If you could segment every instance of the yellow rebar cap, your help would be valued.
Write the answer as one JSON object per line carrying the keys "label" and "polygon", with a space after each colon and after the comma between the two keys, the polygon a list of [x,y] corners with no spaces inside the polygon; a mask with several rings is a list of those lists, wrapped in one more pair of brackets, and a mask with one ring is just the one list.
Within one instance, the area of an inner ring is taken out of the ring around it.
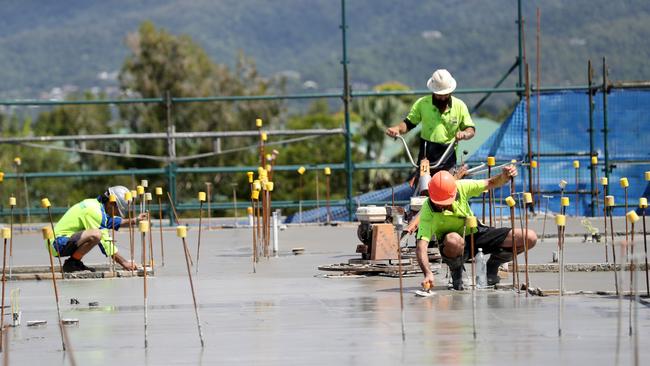
{"label": "yellow rebar cap", "polygon": [[495,157],[492,156],[488,156],[487,159],[487,165],[491,167],[495,165],[496,163]]}
{"label": "yellow rebar cap", "polygon": [[646,171],[645,174],[645,179],[646,181],[650,181],[650,171]]}
{"label": "yellow rebar cap", "polygon": [[140,221],[139,224],[139,230],[141,233],[145,233],[149,231],[149,222],[147,221]]}
{"label": "yellow rebar cap", "polygon": [[570,205],[570,202],[569,197],[561,197],[561,206],[562,206],[566,207]]}
{"label": "yellow rebar cap", "polygon": [[639,207],[642,208],[646,208],[648,207],[647,198],[643,197],[639,198]]}
{"label": "yellow rebar cap", "polygon": [[622,178],[621,177],[619,181],[621,186],[621,187],[625,188],[629,187],[629,183],[627,178],[625,177]]}
{"label": "yellow rebar cap", "polygon": [[260,180],[255,180],[253,183],[253,190],[258,191],[262,190],[261,189],[261,184]]}
{"label": "yellow rebar cap", "polygon": [[253,183],[254,179],[254,172],[250,171],[246,173],[248,178],[248,182],[251,183]]}
{"label": "yellow rebar cap", "polygon": [[556,214],[555,221],[557,226],[565,226],[566,222],[566,216],[564,215],[558,214],[557,216]]}
{"label": "yellow rebar cap", "polygon": [[269,182],[266,182],[265,186],[265,190],[268,190],[266,191],[272,192],[274,188],[274,183],[271,181],[267,181]]}
{"label": "yellow rebar cap", "polygon": [[145,200],[148,201],[152,201],[152,194],[149,192],[145,192]]}
{"label": "yellow rebar cap", "polygon": [[206,193],[201,191],[202,192],[198,192],[198,199],[201,203],[202,202],[206,201]]}
{"label": "yellow rebar cap", "polygon": [[268,137],[267,138],[267,134],[266,132],[262,132],[261,135],[261,140],[263,141],[267,141]]}
{"label": "yellow rebar cap", "polygon": [[12,206],[16,206],[16,197],[13,196],[9,198],[9,205]]}
{"label": "yellow rebar cap", "polygon": [[163,195],[163,191],[162,187],[156,187],[155,189],[155,193],[157,196],[161,196]]}
{"label": "yellow rebar cap", "polygon": [[259,195],[260,191],[258,190],[253,190],[251,193],[251,199],[255,200],[259,200]]}
{"label": "yellow rebar cap", "polygon": [[4,174],[5,176],[4,172],[0,172],[0,182],[3,182],[4,180]]}
{"label": "yellow rebar cap", "polygon": [[509,196],[505,198],[505,200],[506,204],[510,207],[514,207],[516,204],[515,200],[510,196]]}
{"label": "yellow rebar cap", "polygon": [[331,175],[331,171],[330,167],[325,167],[324,170],[324,174],[327,176]]}
{"label": "yellow rebar cap", "polygon": [[129,191],[128,191],[124,193],[124,197],[125,201],[129,202],[131,201],[133,197],[131,192]]}
{"label": "yellow rebar cap", "polygon": [[470,228],[476,228],[477,226],[477,218],[474,216],[468,216],[466,219],[466,226]]}
{"label": "yellow rebar cap", "polygon": [[608,178],[606,177],[602,177],[600,180],[601,185],[606,186],[608,185]]}
{"label": "yellow rebar cap", "polygon": [[598,157],[596,156],[592,156],[591,159],[591,164],[593,165],[597,165],[598,163]]}
{"label": "yellow rebar cap", "polygon": [[48,198],[42,198],[41,201],[41,207],[43,208],[47,208],[51,207],[51,204]]}
{"label": "yellow rebar cap", "polygon": [[573,162],[573,166],[576,170],[577,169],[580,167],[580,162],[578,160],[574,160]]}
{"label": "yellow rebar cap", "polygon": [[639,219],[639,217],[635,210],[630,210],[626,215],[627,218],[629,222],[633,223],[632,224],[636,223]]}
{"label": "yellow rebar cap", "polygon": [[138,192],[136,190],[132,190],[130,191],[131,193],[132,198],[134,198],[134,199],[138,196]]}
{"label": "yellow rebar cap", "polygon": [[248,215],[252,215],[253,213],[253,207],[249,206],[247,208],[247,213]]}
{"label": "yellow rebar cap", "polygon": [[605,197],[605,204],[607,207],[611,207],[615,206],[615,201],[614,196],[610,195]]}
{"label": "yellow rebar cap", "polygon": [[532,160],[531,163],[531,167],[535,169],[536,168],[538,167],[538,162],[536,160]]}
{"label": "yellow rebar cap", "polygon": [[567,183],[567,181],[565,180],[561,180],[559,184],[560,188],[564,189],[566,187]]}
{"label": "yellow rebar cap", "polygon": [[54,239],[53,233],[51,228],[48,226],[43,226],[41,232],[42,232],[42,236],[44,240],[50,240]]}
{"label": "yellow rebar cap", "polygon": [[109,202],[115,203],[117,200],[117,199],[116,195],[112,194],[109,194]]}
{"label": "yellow rebar cap", "polygon": [[530,204],[533,203],[532,194],[529,192],[525,192],[524,195],[524,201],[526,204]]}
{"label": "yellow rebar cap", "polygon": [[181,225],[180,225],[176,227],[176,231],[177,237],[181,238],[185,238],[187,235],[187,226]]}
{"label": "yellow rebar cap", "polygon": [[255,121],[256,126],[257,128],[261,128],[263,124],[263,123],[262,119],[258,118]]}
{"label": "yellow rebar cap", "polygon": [[15,165],[20,166],[22,162],[20,157],[15,157],[13,161]]}
{"label": "yellow rebar cap", "polygon": [[306,170],[304,166],[302,166],[297,169],[298,174],[302,175],[304,174]]}
{"label": "yellow rebar cap", "polygon": [[136,191],[137,195],[144,195],[145,190],[143,186],[142,185],[138,185],[136,188]]}
{"label": "yellow rebar cap", "polygon": [[141,185],[145,188],[149,187],[148,186],[148,180],[141,180]]}

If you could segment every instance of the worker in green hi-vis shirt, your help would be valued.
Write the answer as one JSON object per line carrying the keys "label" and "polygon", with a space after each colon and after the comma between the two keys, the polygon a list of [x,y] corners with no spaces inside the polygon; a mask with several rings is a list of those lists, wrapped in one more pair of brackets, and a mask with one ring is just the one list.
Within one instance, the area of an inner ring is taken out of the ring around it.
{"label": "worker in green hi-vis shirt", "polygon": [[[146,219],[146,214],[142,213],[137,218],[125,219],[128,205],[124,194],[130,190],[123,186],[114,186],[107,189],[103,194],[96,198],[85,199],[71,207],[56,224],[54,228],[55,239],[49,248],[53,255],[63,257],[69,257],[63,265],[63,272],[89,271],[94,272],[93,268],[87,267],[81,260],[92,248],[98,245],[103,254],[111,257],[126,270],[136,270],[136,265],[127,260],[118,253],[118,249],[112,241],[109,232],[113,227],[117,230],[123,225],[133,224]],[[110,202],[109,195],[115,195],[116,202]],[[117,212],[120,216],[111,216],[107,213]]]}
{"label": "worker in green hi-vis shirt", "polygon": [[[397,125],[387,128],[385,132],[388,136],[393,137],[406,133],[421,123],[420,138],[420,148],[418,156],[418,167],[422,158],[428,159],[431,165],[436,164],[453,141],[468,140],[475,135],[475,125],[471,118],[466,104],[460,99],[451,95],[456,88],[457,82],[446,69],[439,69],[434,72],[427,82],[427,87],[433,94],[419,98],[413,105],[406,118]],[[436,168],[431,170],[430,174],[432,175],[441,170],[450,170],[456,166],[456,154],[452,153]]]}

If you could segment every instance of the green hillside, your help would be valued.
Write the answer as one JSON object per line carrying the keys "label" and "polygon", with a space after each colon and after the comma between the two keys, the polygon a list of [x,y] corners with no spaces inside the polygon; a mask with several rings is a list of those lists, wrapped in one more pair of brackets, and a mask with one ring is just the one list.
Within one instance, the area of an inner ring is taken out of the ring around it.
{"label": "green hillside", "polygon": [[[72,84],[83,89],[116,85],[112,80],[100,80],[99,73],[119,70],[126,56],[125,35],[136,30],[141,21],[149,20],[175,34],[187,34],[203,46],[215,62],[232,64],[240,51],[254,58],[260,70],[267,75],[288,70],[299,72],[300,77],[289,82],[290,91],[300,91],[304,81],[314,80],[320,91],[341,87],[340,1],[328,0],[198,0],[190,1],[172,0],[114,1],[72,0],[62,2],[25,0],[4,2],[0,30],[0,94],[4,97],[38,97],[41,91]],[[357,90],[389,80],[397,80],[420,90],[434,67],[446,67],[457,76],[459,87],[491,86],[514,62],[516,55],[516,0],[423,1],[419,0],[348,0],[350,76]],[[535,7],[542,9],[542,55],[543,85],[584,84],[586,76],[586,59],[607,56],[612,68],[612,79],[650,79],[650,46],[650,2],[641,0],[611,2],[603,0],[542,0],[525,2],[524,13],[527,20],[527,53],[534,72],[535,30]],[[505,84],[511,86],[516,82],[513,76]]]}

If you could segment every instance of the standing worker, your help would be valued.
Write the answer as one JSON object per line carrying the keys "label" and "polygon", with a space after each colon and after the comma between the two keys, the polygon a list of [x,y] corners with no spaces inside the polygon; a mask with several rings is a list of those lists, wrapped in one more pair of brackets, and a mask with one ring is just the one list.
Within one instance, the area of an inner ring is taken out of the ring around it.
{"label": "standing worker", "polygon": [[[509,182],[510,178],[518,174],[515,166],[510,165],[503,168],[502,173],[483,180],[456,180],[448,171],[440,171],[433,176],[428,186],[429,199],[421,208],[420,224],[417,234],[417,259],[424,276],[422,287],[434,286],[434,277],[429,265],[427,250],[429,243],[437,240],[443,261],[448,265],[451,273],[453,290],[463,290],[462,273],[464,269],[464,263],[470,256],[470,234],[474,233],[476,253],[480,247],[483,252],[490,255],[487,265],[487,275],[488,285],[499,284],[498,269],[501,264],[512,260],[513,256],[512,240],[514,236],[517,253],[524,251],[524,231],[519,229],[489,227],[479,222],[478,228],[465,228],[465,218],[474,215],[470,207],[469,198],[480,196],[483,191],[497,188]],[[535,246],[537,237],[534,231],[528,229],[528,250]]]}
{"label": "standing worker", "polygon": [[[433,93],[418,99],[413,105],[406,118],[398,124],[386,129],[386,135],[393,137],[406,133],[421,123],[420,140],[420,146],[418,156],[418,167],[425,156],[433,165],[439,160],[454,138],[458,141],[471,139],[475,133],[475,126],[471,118],[467,107],[463,101],[451,95],[456,88],[457,82],[446,69],[439,69],[434,72],[427,82],[427,88]],[[436,168],[431,170],[431,175],[441,170],[451,170],[456,164],[456,153],[452,154]]]}
{"label": "standing worker", "polygon": [[[133,223],[146,219],[146,213],[139,214],[138,218],[126,219],[128,205],[123,195],[130,190],[123,186],[114,186],[107,189],[103,194],[96,198],[85,199],[71,207],[56,224],[54,228],[56,238],[50,247],[52,254],[56,256],[69,257],[63,264],[63,272],[74,272],[87,270],[93,272],[93,268],[87,267],[80,259],[94,247],[99,244],[100,249],[105,256],[110,256],[126,270],[136,270],[136,264],[128,261],[120,255],[110,236],[110,231],[115,224],[115,230],[119,229],[121,225]],[[116,196],[116,202],[110,202],[108,197],[112,194]],[[113,212],[118,213],[120,216],[110,216]]]}

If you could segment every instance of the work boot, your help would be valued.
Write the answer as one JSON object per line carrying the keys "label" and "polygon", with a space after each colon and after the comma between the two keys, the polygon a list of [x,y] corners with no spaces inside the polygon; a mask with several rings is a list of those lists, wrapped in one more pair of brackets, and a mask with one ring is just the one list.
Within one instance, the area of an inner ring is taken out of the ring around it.
{"label": "work boot", "polygon": [[71,257],[67,259],[66,260],[63,265],[63,271],[67,273],[85,271],[95,272],[94,268],[87,267],[81,260],[79,260],[75,259]]}
{"label": "work boot", "polygon": [[449,267],[450,273],[451,271],[452,288],[459,291],[464,289],[463,282],[463,278],[464,266],[463,264],[464,260],[464,255],[456,258],[448,258],[443,256],[443,260]]}
{"label": "work boot", "polygon": [[488,286],[494,286],[500,282],[500,279],[498,275],[498,270],[501,264],[511,261],[513,258],[512,251],[504,249],[501,249],[496,252],[490,254],[490,257],[486,264],[487,282]]}

